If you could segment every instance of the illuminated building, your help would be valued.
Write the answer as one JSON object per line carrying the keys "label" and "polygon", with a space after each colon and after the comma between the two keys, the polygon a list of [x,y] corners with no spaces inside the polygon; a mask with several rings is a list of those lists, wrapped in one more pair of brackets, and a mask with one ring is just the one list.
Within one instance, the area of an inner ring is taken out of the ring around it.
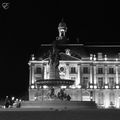
{"label": "illuminated building", "polygon": [[[74,85],[67,87],[69,86],[61,86],[61,88],[65,88],[65,90],[71,97],[71,101],[95,101],[99,108],[100,107],[107,108],[111,107],[120,108],[120,52],[120,46],[118,45],[92,45],[74,44],[70,44],[68,39],[66,37],[67,28],[66,24],[62,21],[59,25],[58,27],[59,35],[56,39],[58,46],[60,58],[59,71],[60,78],[65,79],[70,79],[75,81]],[[46,54],[35,57],[33,54],[29,62],[30,75],[29,84],[29,100],[32,101],[37,100],[41,100],[41,93],[38,92],[41,90],[41,86],[36,86],[36,81],[42,79],[49,79],[48,51],[52,48],[52,44],[42,44],[41,47],[42,50],[40,52],[46,53]],[[48,86],[43,86],[44,90],[48,88]]]}

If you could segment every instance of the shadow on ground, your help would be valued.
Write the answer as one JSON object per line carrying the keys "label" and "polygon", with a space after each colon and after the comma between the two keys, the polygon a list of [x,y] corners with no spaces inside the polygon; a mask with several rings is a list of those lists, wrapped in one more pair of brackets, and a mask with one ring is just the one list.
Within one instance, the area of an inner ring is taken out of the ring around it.
{"label": "shadow on ground", "polygon": [[95,119],[100,120],[113,120],[113,119],[115,120],[120,119],[120,110],[107,110],[109,109],[104,110],[103,108],[103,110],[99,109],[101,110],[96,109],[92,110],[88,109],[90,110],[59,110],[55,109],[57,110],[45,111],[41,111],[37,110],[39,111],[33,109],[33,112],[32,110],[30,111],[25,110],[27,111],[18,110],[20,111],[15,110],[11,109],[13,110],[0,110],[0,120],[97,120]]}

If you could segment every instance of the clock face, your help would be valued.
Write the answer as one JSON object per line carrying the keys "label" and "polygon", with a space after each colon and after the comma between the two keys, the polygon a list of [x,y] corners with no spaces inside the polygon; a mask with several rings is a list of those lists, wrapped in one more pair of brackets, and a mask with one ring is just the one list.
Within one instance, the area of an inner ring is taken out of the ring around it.
{"label": "clock face", "polygon": [[64,71],[64,67],[60,67],[60,71],[63,72]]}
{"label": "clock face", "polygon": [[60,71],[61,73],[65,73],[65,69],[62,65],[62,67],[60,67]]}

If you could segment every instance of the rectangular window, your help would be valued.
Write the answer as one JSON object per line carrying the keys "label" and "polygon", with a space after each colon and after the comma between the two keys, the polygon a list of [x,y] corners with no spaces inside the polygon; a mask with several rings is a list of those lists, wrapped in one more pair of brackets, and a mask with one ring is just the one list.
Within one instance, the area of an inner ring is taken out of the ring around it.
{"label": "rectangular window", "polygon": [[101,91],[99,94],[98,92],[98,103],[99,105],[103,105],[104,103],[104,95]]}
{"label": "rectangular window", "polygon": [[71,77],[71,80],[76,80],[76,77]]}
{"label": "rectangular window", "polygon": [[112,91],[109,95],[110,100],[110,104],[111,106],[115,104],[115,95]]}
{"label": "rectangular window", "polygon": [[41,74],[42,73],[42,69],[39,67],[37,67],[35,73],[36,74]]}
{"label": "rectangular window", "polygon": [[103,88],[104,84],[103,79],[101,76],[99,79],[98,77],[98,88]]}
{"label": "rectangular window", "polygon": [[103,68],[98,68],[98,74],[103,74]]}
{"label": "rectangular window", "polygon": [[114,83],[114,78],[112,77],[109,78],[109,82],[108,85],[109,83],[109,88],[114,88],[115,82]]}
{"label": "rectangular window", "polygon": [[83,88],[85,89],[89,87],[89,84],[88,77],[83,77],[82,85],[82,89]]}
{"label": "rectangular window", "polygon": [[88,74],[89,72],[88,67],[83,67],[83,72],[84,74]]}
{"label": "rectangular window", "polygon": [[114,68],[109,68],[109,74],[114,74]]}
{"label": "rectangular window", "polygon": [[118,74],[120,74],[120,67],[118,67]]}
{"label": "rectangular window", "polygon": [[70,73],[73,74],[77,73],[76,72],[76,67],[71,67]]}

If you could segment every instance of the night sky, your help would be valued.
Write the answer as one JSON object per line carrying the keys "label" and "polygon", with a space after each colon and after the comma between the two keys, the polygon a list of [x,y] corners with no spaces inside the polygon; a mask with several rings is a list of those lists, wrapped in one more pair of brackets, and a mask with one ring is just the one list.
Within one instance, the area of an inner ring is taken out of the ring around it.
{"label": "night sky", "polygon": [[[79,37],[80,43],[89,44],[120,44],[119,13],[120,9],[118,3],[105,3],[100,1],[95,3],[90,1],[86,1],[72,2],[73,1],[66,2],[62,0],[55,2],[50,2],[51,0],[43,2],[39,1],[29,0],[0,0],[0,57],[0,61],[1,65],[0,70],[0,97],[5,97],[3,96],[10,95],[21,96],[26,93],[28,89],[29,75],[29,71],[28,62],[31,54],[36,53],[39,49],[41,43],[50,43],[55,40],[58,35],[57,26],[63,17],[66,23],[68,28],[67,37],[69,37],[70,42],[75,41]],[[10,2],[10,6],[6,11],[2,7],[3,2]]]}

